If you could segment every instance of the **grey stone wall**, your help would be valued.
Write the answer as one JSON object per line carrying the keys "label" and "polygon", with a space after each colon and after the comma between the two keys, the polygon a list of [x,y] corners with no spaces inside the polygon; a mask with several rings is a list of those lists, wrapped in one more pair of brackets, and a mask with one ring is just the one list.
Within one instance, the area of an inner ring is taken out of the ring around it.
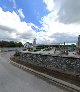
{"label": "grey stone wall", "polygon": [[28,53],[21,53],[19,57],[16,58],[19,59],[23,61],[23,62],[27,62],[32,64],[35,65],[47,68],[52,70],[56,70],[70,74],[80,75],[80,58],[68,57],[55,56],[49,55],[36,54]]}

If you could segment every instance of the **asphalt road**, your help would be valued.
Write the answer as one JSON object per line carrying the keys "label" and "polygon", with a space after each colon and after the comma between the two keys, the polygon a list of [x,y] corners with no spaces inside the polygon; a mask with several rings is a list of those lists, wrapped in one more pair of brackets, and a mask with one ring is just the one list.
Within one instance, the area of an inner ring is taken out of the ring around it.
{"label": "asphalt road", "polygon": [[0,92],[68,92],[66,91],[65,91],[62,89],[43,80],[44,79],[41,79],[38,77],[28,72],[26,72],[12,65],[8,62],[9,60],[9,53],[4,53],[2,56],[0,53]]}

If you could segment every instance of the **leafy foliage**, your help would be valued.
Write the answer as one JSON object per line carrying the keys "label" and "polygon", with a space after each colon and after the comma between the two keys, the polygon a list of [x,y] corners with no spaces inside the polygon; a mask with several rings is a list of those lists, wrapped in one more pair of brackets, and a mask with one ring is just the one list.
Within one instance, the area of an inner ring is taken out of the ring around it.
{"label": "leafy foliage", "polygon": [[16,56],[20,56],[21,53],[19,51],[15,51],[17,52],[13,55]]}
{"label": "leafy foliage", "polygon": [[0,47],[23,47],[23,44],[20,42],[16,42],[12,41],[8,42],[10,41],[0,41]]}

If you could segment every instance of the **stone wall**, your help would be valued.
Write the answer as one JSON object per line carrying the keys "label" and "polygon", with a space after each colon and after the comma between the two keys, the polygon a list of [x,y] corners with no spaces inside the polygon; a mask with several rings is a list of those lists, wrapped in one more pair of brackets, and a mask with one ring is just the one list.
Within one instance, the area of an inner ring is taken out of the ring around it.
{"label": "stone wall", "polygon": [[35,65],[42,67],[44,67],[48,69],[55,70],[59,71],[64,73],[64,72],[68,74],[76,75],[80,75],[80,58],[68,57],[55,56],[49,55],[36,54],[28,53],[20,53],[20,56],[16,57],[18,60],[22,60],[23,62],[27,62],[32,64]]}

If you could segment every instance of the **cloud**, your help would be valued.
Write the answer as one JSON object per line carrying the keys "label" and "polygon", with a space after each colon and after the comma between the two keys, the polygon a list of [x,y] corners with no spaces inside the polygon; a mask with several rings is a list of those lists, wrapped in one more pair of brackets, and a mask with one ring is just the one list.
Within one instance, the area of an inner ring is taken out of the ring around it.
{"label": "cloud", "polygon": [[[27,41],[32,42],[34,37],[38,38],[37,39],[37,43],[42,44],[49,44],[58,43],[62,43],[66,42],[73,43],[77,41],[77,37],[80,33],[80,15],[79,11],[80,7],[80,1],[78,0],[74,1],[76,0],[50,0],[52,1],[48,0],[43,0],[43,1],[46,5],[47,10],[49,11],[47,15],[42,17],[39,21],[42,25],[42,27],[41,28],[32,23],[28,23],[24,21],[23,21],[20,19],[25,17],[23,13],[22,9],[19,9],[18,11],[18,15],[14,10],[13,12],[7,11],[3,11],[2,7],[1,9],[0,7],[0,39],[11,40],[26,42]],[[41,30],[37,32],[36,30]],[[5,37],[4,35],[5,33]]]}
{"label": "cloud", "polygon": [[13,8],[16,9],[17,5],[16,4],[16,0],[8,0],[13,3]]}
{"label": "cloud", "polygon": [[[48,0],[42,0],[45,2],[46,6],[47,10],[48,8],[49,13],[45,16],[42,17],[40,22],[42,25],[41,31],[42,30],[44,30],[46,35],[46,39],[49,39],[50,43],[61,43],[66,42],[73,43],[77,41],[77,37],[80,33],[80,13],[79,8],[80,10],[80,0],[74,1],[76,0],[52,0],[52,2],[53,3],[48,2]],[[52,3],[52,9],[51,7],[51,9],[49,8]]]}
{"label": "cloud", "polygon": [[66,24],[79,23],[80,23],[80,0],[54,0],[54,2],[58,9],[57,11],[58,17],[58,21]]}
{"label": "cloud", "polygon": [[0,8],[0,40],[12,40],[19,41],[23,41],[23,42],[28,40],[31,41],[32,41],[33,37],[34,38],[36,33],[35,32],[32,28],[32,24],[31,26],[30,24],[25,22],[26,21],[21,21],[20,17],[18,17],[20,16],[15,13],[17,12],[12,11],[14,12],[6,11],[6,12],[2,10],[4,9]]}
{"label": "cloud", "polygon": [[18,13],[21,18],[25,18],[24,14],[23,13],[22,9],[20,9],[19,8]]}
{"label": "cloud", "polygon": [[70,34],[66,33],[54,33],[56,34],[52,34],[51,38],[55,38],[55,43],[64,43],[62,42],[71,43],[76,43],[77,41],[77,36],[74,36]]}
{"label": "cloud", "polygon": [[16,1],[15,0],[11,0],[13,1],[13,8],[16,8]]}
{"label": "cloud", "polygon": [[58,19],[56,20],[65,24],[79,23],[80,23],[80,0],[49,0],[51,1],[47,0],[43,0],[43,1],[46,5],[46,7],[48,10],[48,11],[56,13],[56,15],[59,16],[55,19]]}
{"label": "cloud", "polygon": [[15,31],[15,29],[10,28],[6,26],[0,25],[0,29],[3,30],[7,30],[11,32],[12,31],[10,30]]}
{"label": "cloud", "polygon": [[42,1],[46,4],[46,8],[50,11],[52,11],[54,7],[54,3],[53,0],[44,0]]}
{"label": "cloud", "polygon": [[[64,24],[59,22],[55,20],[56,18],[55,14],[53,13],[55,12],[52,12],[47,15],[43,17],[41,22],[42,24],[42,28],[40,29],[45,30],[45,32],[47,39],[50,39],[50,42],[53,43],[59,43],[66,42],[73,43],[73,41],[76,42],[75,38],[76,40],[76,38],[80,33],[79,29],[80,31],[80,25],[78,24]],[[69,39],[73,39],[74,40],[69,40]],[[65,34],[65,38],[64,36]]]}

